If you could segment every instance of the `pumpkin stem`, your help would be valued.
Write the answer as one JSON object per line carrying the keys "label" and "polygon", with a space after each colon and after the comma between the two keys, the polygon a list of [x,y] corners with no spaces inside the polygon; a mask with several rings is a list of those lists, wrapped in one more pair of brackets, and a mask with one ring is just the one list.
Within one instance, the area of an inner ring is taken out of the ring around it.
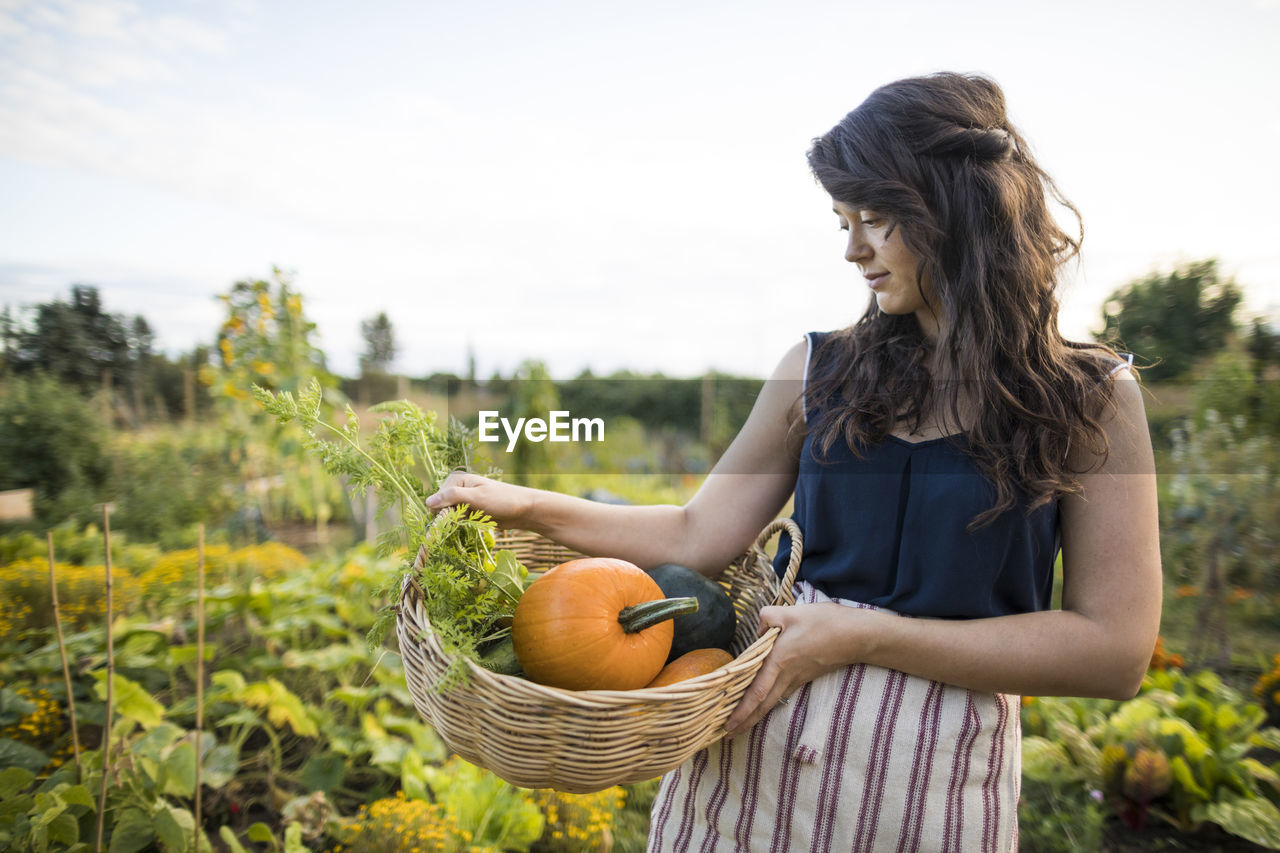
{"label": "pumpkin stem", "polygon": [[663,621],[682,615],[696,612],[698,608],[698,598],[692,597],[667,598],[644,602],[626,607],[619,612],[618,619],[626,634],[637,633]]}

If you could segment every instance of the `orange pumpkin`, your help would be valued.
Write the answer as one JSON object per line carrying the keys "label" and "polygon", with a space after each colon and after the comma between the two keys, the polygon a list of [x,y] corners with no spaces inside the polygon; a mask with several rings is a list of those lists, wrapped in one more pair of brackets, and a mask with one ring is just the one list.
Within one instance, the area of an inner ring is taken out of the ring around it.
{"label": "orange pumpkin", "polygon": [[729,652],[716,648],[709,648],[690,651],[667,664],[646,687],[650,688],[665,686],[709,673],[731,662],[734,658]]}
{"label": "orange pumpkin", "polygon": [[512,636],[516,657],[527,676],[538,683],[574,690],[598,689],[626,690],[644,687],[664,666],[673,638],[672,617],[697,609],[696,598],[666,599],[656,582],[634,564],[613,558],[581,558],[558,565],[534,581],[522,595],[513,615]]}

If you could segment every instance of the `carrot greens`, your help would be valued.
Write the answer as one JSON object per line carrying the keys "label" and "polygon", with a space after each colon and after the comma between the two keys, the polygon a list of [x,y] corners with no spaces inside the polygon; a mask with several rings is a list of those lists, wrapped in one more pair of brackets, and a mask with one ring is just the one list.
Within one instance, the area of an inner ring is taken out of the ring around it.
{"label": "carrot greens", "polygon": [[[365,495],[371,488],[376,495],[378,518],[394,507],[400,522],[379,537],[379,551],[386,555],[404,548],[410,556],[403,572],[382,591],[396,602],[405,583],[416,583],[421,590],[431,627],[458,664],[443,680],[466,676],[462,657],[480,661],[479,647],[505,636],[527,572],[510,551],[495,549],[495,522],[487,515],[460,504],[431,514],[424,502],[453,470],[470,470],[475,443],[473,433],[454,418],[441,425],[436,415],[406,400],[382,403],[370,409],[381,416],[371,436],[363,437],[359,417],[348,404],[342,425],[329,424],[322,415],[323,392],[315,380],[295,396],[287,391],[275,393],[254,385],[254,397],[282,424],[296,422],[303,430],[305,450],[319,458],[327,473],[344,478],[352,494]],[[396,616],[398,604],[385,606],[368,635],[371,648],[381,645]],[[425,557],[419,570],[411,562],[420,551]]]}

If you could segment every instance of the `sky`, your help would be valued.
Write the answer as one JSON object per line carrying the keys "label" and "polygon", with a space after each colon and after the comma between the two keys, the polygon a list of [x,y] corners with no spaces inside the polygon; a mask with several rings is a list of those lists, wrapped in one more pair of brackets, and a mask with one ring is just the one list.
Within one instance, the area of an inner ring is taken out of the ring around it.
{"label": "sky", "polygon": [[354,374],[361,349],[360,321],[386,311],[400,345],[394,368],[414,376],[466,369],[470,352],[482,377],[539,358],[556,377],[621,369],[692,376],[710,369],[763,377],[806,331],[847,326],[867,307],[866,282],[843,257],[843,234],[805,163],[807,147],[879,84],[941,69],[988,74],[1004,87],[1012,120],[1085,221],[1083,255],[1062,290],[1062,331],[1081,340],[1098,328],[1106,296],[1133,279],[1213,256],[1246,292],[1246,313],[1280,317],[1280,165],[1280,0],[1081,2],[836,2],[525,0],[366,3],[233,0],[0,0],[0,303],[15,310],[69,295],[71,284],[96,284],[108,311],[144,315],[170,355],[214,340],[223,311],[216,297],[237,281],[288,271],[334,370]]}

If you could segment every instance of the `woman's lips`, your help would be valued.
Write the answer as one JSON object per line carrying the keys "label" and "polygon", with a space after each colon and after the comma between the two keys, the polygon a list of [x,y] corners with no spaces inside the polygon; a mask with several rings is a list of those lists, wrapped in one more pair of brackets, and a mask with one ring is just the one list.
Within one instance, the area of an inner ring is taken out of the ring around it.
{"label": "woman's lips", "polygon": [[873,289],[877,288],[887,277],[889,273],[878,273],[865,275],[868,285]]}

